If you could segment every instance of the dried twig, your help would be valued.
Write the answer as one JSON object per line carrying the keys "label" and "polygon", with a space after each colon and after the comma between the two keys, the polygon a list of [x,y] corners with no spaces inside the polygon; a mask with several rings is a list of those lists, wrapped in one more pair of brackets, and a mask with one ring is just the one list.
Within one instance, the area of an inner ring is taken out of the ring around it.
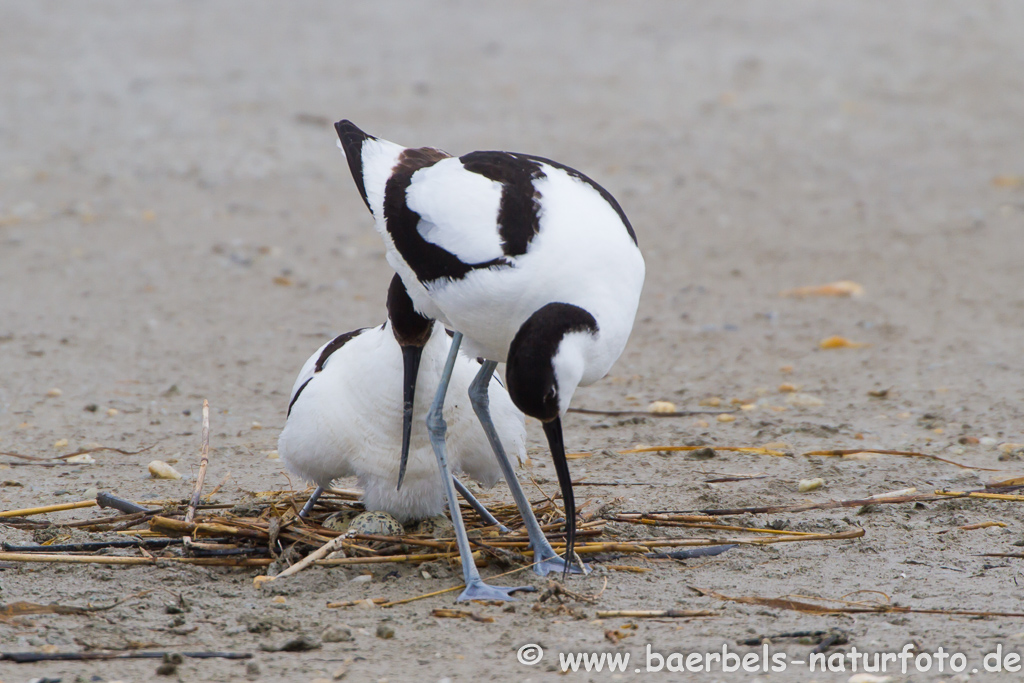
{"label": "dried twig", "polygon": [[97,506],[96,500],[83,501],[30,508],[0,512],[0,518],[19,517],[83,508]]}
{"label": "dried twig", "polygon": [[209,408],[208,401],[204,398],[202,413],[202,428],[201,461],[191,500],[185,518],[185,523],[191,523],[195,517],[196,508],[200,503],[202,490],[205,478],[206,470],[208,465],[209,445],[209,433],[210,429],[209,418]]}
{"label": "dried twig", "polygon": [[[31,652],[29,653],[0,653],[0,660],[5,660],[17,663],[29,663],[47,661],[80,661],[126,659],[163,659],[169,652],[74,652],[52,653]],[[200,658],[248,659],[252,657],[252,653],[211,652],[179,652],[181,656],[189,658]]]}
{"label": "dried twig", "polygon": [[861,453],[892,455],[907,457],[923,458],[950,464],[963,469],[972,469],[984,471],[992,471],[996,472],[1004,470],[965,465],[951,460],[932,455],[923,453],[891,450],[871,449],[835,449],[831,450],[823,450],[806,452],[801,455],[806,456],[837,456],[839,457]]}
{"label": "dried twig", "polygon": [[689,416],[700,415],[714,415],[732,413],[737,412],[734,410],[721,410],[715,411],[703,410],[661,412],[652,412],[648,410],[603,410],[579,408],[570,407],[567,412],[571,412],[583,414],[610,416],[639,416],[660,418]]}
{"label": "dried twig", "polygon": [[597,611],[597,618],[683,618],[716,616],[717,613],[706,610],[610,610],[606,611]]}
{"label": "dried twig", "polygon": [[850,606],[836,607],[805,602],[784,598],[766,598],[755,596],[728,596],[706,589],[690,586],[691,590],[705,596],[721,600],[747,604],[754,604],[774,608],[817,614],[856,613],[904,613],[933,614],[951,616],[987,616],[1024,617],[1024,613],[962,610],[914,608],[886,604],[868,605],[864,603],[856,603],[860,606]]}
{"label": "dried twig", "polygon": [[619,454],[629,454],[653,452],[682,452],[699,450],[709,447],[717,451],[725,451],[768,455],[776,457],[790,457],[791,454],[774,449],[759,447],[731,447],[714,445],[712,446],[659,446],[636,448],[618,451]]}

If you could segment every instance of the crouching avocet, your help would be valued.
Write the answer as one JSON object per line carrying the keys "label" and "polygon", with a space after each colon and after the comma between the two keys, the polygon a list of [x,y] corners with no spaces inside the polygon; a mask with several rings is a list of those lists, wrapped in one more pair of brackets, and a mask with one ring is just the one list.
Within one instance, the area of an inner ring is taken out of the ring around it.
{"label": "crouching avocet", "polygon": [[[424,421],[407,421],[412,431],[403,431],[404,413],[427,415],[452,344],[443,326],[416,313],[397,275],[388,293],[388,320],[382,326],[346,332],[323,346],[307,360],[293,386],[286,424],[279,438],[278,450],[289,471],[319,486],[301,513],[308,514],[321,491],[337,478],[355,475],[364,491],[365,509],[387,512],[403,523],[444,514],[445,490]],[[452,384],[460,389],[445,403],[444,414],[449,426],[446,441],[454,472],[463,472],[487,487],[496,483],[502,474],[485,434],[470,408],[466,391],[482,365],[460,353],[452,371]],[[497,428],[503,441],[520,462],[525,456],[525,416],[514,406],[497,376],[492,375],[488,390]],[[498,524],[457,480],[459,491],[490,524]],[[399,484],[403,444],[408,446],[408,460],[401,488]],[[416,381],[423,391],[414,393]]]}

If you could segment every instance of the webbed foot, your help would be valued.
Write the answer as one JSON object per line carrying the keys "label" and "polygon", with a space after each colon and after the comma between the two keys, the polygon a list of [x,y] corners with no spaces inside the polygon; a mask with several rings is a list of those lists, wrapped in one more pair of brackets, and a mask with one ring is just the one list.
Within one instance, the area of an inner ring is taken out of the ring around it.
{"label": "webbed foot", "polygon": [[457,600],[457,601],[480,600],[515,601],[517,599],[511,596],[512,593],[522,591],[532,592],[537,589],[532,586],[506,587],[494,586],[485,583],[479,579],[469,583]]}

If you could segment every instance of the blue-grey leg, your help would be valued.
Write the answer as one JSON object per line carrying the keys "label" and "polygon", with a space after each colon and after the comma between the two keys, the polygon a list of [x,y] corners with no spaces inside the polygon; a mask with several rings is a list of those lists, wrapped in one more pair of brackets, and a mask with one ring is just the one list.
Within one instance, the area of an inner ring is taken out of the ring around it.
{"label": "blue-grey leg", "polygon": [[309,498],[299,513],[299,518],[306,518],[312,511],[317,501],[324,491],[324,487],[318,486]]}
{"label": "blue-grey leg", "polygon": [[[470,386],[469,393],[470,401],[489,440],[527,529],[531,547],[534,551],[534,571],[542,576],[552,572],[561,572],[565,571],[566,562],[553,549],[543,533],[533,513],[531,506],[520,485],[514,469],[504,450],[489,413],[489,385],[497,364],[493,361],[485,361]],[[573,573],[583,573],[576,563],[571,562],[569,571]]]}
{"label": "blue-grey leg", "polygon": [[483,582],[475,565],[463,521],[460,512],[452,475],[447,462],[445,435],[447,427],[443,417],[443,407],[445,397],[463,334],[456,332],[452,340],[449,355],[433,402],[426,419],[430,440],[437,459],[460,554],[466,587],[457,600],[511,600],[510,594],[517,591],[528,590],[536,590],[531,586],[513,587],[509,588],[489,585]]}
{"label": "blue-grey leg", "polygon": [[454,485],[460,496],[461,495],[489,526],[497,526],[501,533],[509,533],[509,529],[500,523],[457,477],[453,477]]}

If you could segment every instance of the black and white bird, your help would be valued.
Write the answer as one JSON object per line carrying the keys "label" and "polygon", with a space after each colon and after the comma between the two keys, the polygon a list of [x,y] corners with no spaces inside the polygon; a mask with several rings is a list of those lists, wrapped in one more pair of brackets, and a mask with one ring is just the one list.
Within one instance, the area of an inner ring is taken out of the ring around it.
{"label": "black and white bird", "polygon": [[[307,360],[293,386],[286,424],[279,437],[278,450],[289,471],[318,486],[300,514],[307,516],[323,489],[342,476],[356,476],[364,492],[363,501],[367,510],[387,512],[401,522],[424,519],[444,513],[445,490],[424,422],[410,420],[414,411],[424,417],[430,407],[453,343],[441,324],[418,315],[396,275],[388,294],[388,320],[381,326],[348,332],[323,345]],[[490,488],[502,475],[485,433],[470,410],[466,393],[481,364],[460,353],[456,358],[450,381],[459,391],[445,403],[444,416],[450,427],[446,440],[454,472],[462,472]],[[499,378],[492,373],[488,389],[499,435],[520,462],[525,456],[525,426],[523,414],[514,406]],[[461,494],[491,524],[501,526],[456,479]],[[416,382],[422,389],[417,396],[414,390]],[[401,453],[408,453],[407,465]]]}
{"label": "black and white bird", "polygon": [[[448,360],[451,365],[461,344],[469,356],[486,359],[469,391],[471,403],[483,424],[528,531],[537,572],[567,571],[574,559],[575,509],[572,484],[564,449],[561,421],[578,386],[591,384],[607,374],[623,350],[631,332],[645,276],[645,266],[632,227],[616,200],[602,187],[578,171],[545,158],[517,153],[482,151],[455,157],[435,148],[407,148],[367,134],[347,120],[334,124],[356,185],[386,245],[386,258],[399,276],[418,312],[456,331]],[[494,427],[484,390],[498,362],[506,362],[506,385],[515,406],[542,422],[558,477],[566,514],[567,550],[565,561],[554,552],[538,525],[506,453],[508,446]],[[460,549],[467,588],[459,599],[505,599],[518,588],[492,587],[482,582],[471,557],[451,485],[447,486],[447,496]],[[443,376],[426,421],[440,468],[446,472],[449,466],[444,440],[445,422],[440,410],[449,383]]]}

